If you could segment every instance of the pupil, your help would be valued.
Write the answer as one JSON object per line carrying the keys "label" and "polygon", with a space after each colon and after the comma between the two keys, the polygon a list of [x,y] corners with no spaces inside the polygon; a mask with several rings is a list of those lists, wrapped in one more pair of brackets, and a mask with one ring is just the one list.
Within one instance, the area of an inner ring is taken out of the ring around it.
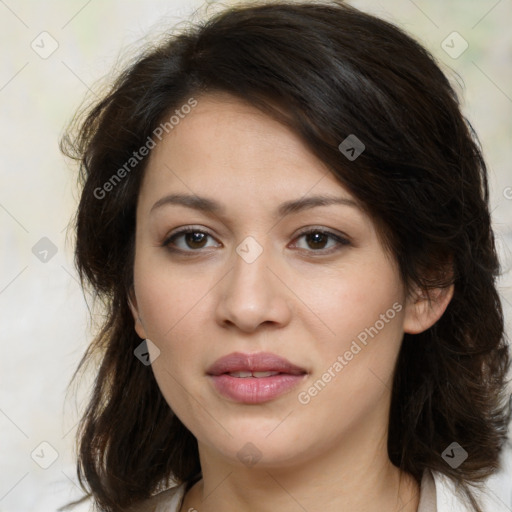
{"label": "pupil", "polygon": [[194,244],[198,244],[201,248],[201,242],[204,241],[205,235],[204,233],[192,232],[186,234],[187,242],[188,245],[191,246],[190,245],[194,246]]}
{"label": "pupil", "polygon": [[313,233],[315,234],[310,234],[308,235],[310,242],[312,239],[312,245],[314,246],[318,244],[323,247],[325,244],[325,240],[326,236],[324,234],[320,233]]}

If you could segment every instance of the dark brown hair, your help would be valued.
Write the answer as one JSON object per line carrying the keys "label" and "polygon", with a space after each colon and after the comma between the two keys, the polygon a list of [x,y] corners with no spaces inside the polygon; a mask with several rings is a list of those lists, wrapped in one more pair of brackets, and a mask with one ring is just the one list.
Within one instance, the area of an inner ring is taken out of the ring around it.
{"label": "dark brown hair", "polygon": [[[81,196],[76,218],[76,262],[84,288],[90,286],[106,308],[105,323],[84,356],[77,371],[97,357],[99,366],[93,392],[78,429],[78,475],[84,490],[88,490],[101,510],[115,511],[144,500],[174,480],[180,482],[195,478],[201,472],[196,439],[174,414],[162,396],[150,366],[144,366],[132,353],[140,343],[126,297],[132,285],[136,202],[147,159],[143,158],[101,198],[98,192],[154,134],[156,128],[190,98],[216,91],[230,92],[289,126],[365,207],[378,226],[384,243],[397,261],[404,284],[421,286],[425,290],[454,284],[454,295],[441,320],[420,335],[405,334],[395,370],[389,424],[388,452],[391,462],[420,481],[424,468],[440,471],[458,483],[476,511],[480,509],[470,489],[498,468],[499,455],[507,437],[510,412],[504,392],[510,356],[504,335],[502,310],[495,283],[499,267],[490,220],[486,168],[473,129],[461,113],[456,94],[428,51],[395,26],[338,2],[273,2],[230,6],[206,20],[192,25],[138,56],[120,75],[107,94],[81,117],[60,144],[64,152],[80,162]],[[469,453],[467,460],[454,470],[440,454],[455,440]],[[366,145],[362,154],[351,162],[341,153],[338,145],[353,133]]]}

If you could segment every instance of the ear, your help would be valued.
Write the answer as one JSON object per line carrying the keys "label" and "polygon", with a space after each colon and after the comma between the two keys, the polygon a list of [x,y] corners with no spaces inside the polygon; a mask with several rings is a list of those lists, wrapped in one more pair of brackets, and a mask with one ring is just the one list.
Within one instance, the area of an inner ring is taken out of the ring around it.
{"label": "ear", "polygon": [[129,291],[127,299],[131,311],[134,318],[135,324],[135,330],[139,337],[143,339],[147,339],[146,331],[142,323],[142,320],[140,316],[135,295],[135,291],[133,285],[132,285]]}
{"label": "ear", "polygon": [[406,298],[406,303],[403,328],[406,333],[413,334],[417,334],[426,330],[432,326],[441,318],[453,296],[454,290],[454,285],[452,284],[447,287],[430,289],[429,294],[417,288]]}

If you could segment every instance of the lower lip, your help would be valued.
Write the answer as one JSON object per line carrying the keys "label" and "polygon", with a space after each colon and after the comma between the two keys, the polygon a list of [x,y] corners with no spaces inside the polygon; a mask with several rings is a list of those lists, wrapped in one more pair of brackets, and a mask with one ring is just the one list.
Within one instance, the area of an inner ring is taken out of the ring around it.
{"label": "lower lip", "polygon": [[259,378],[253,377],[243,378],[233,377],[227,374],[223,374],[218,376],[210,376],[217,391],[224,396],[238,402],[249,404],[256,404],[269,401],[281,395],[295,387],[305,378],[306,374],[297,375],[283,374]]}

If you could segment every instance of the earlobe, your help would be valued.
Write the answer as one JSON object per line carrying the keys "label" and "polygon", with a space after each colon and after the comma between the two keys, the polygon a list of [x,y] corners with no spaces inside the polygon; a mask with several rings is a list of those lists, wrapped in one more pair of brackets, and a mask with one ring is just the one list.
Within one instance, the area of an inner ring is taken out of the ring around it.
{"label": "earlobe", "polygon": [[134,287],[132,286],[128,294],[127,298],[128,304],[132,313],[135,323],[135,330],[138,336],[143,339],[147,338],[146,332],[141,319],[136,300]]}
{"label": "earlobe", "polygon": [[418,334],[432,327],[441,317],[444,313],[453,296],[454,290],[454,285],[452,284],[447,287],[431,289],[428,294],[424,291],[418,289],[408,297],[406,302],[404,322],[403,327],[405,333],[412,334]]}

